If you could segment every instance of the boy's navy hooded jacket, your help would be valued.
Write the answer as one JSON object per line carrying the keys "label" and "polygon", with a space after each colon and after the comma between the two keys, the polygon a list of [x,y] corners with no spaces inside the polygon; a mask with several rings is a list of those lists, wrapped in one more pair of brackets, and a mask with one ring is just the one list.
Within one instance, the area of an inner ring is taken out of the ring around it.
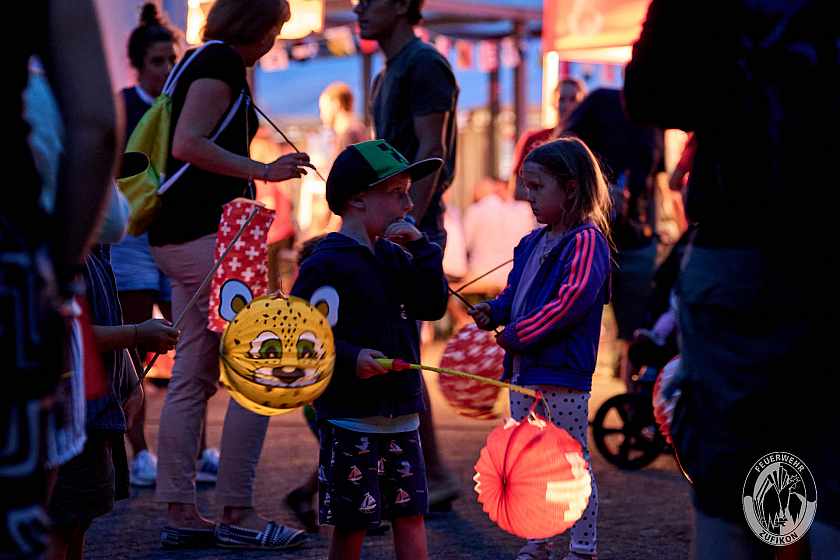
{"label": "boy's navy hooded jacket", "polygon": [[331,233],[321,241],[311,256],[304,261],[291,294],[307,300],[322,286],[335,288],[339,298],[337,323],[333,328],[336,347],[336,364],[330,384],[315,404],[319,420],[334,418],[392,417],[419,412],[424,409],[419,372],[413,371],[392,372],[367,379],[360,379],[355,372],[358,353],[365,348],[379,350],[389,358],[400,358],[413,363],[419,362],[419,336],[417,320],[438,320],[445,313],[448,297],[447,286],[442,267],[442,249],[424,237],[407,245],[407,251],[385,239],[375,243],[375,254],[356,241],[342,234]]}
{"label": "boy's navy hooded jacket", "polygon": [[526,316],[511,324],[511,310],[515,294],[527,262],[548,228],[538,229],[525,236],[514,250],[514,264],[505,289],[496,299],[490,301],[492,326],[507,324],[506,328],[498,337],[499,344],[507,350],[505,361],[505,378],[511,378],[513,353],[521,357],[518,383],[525,385],[556,385],[589,392],[595,368],[603,307],[609,300],[610,249],[606,239],[594,224],[587,223],[565,233],[546,257],[529,289],[524,306]]}

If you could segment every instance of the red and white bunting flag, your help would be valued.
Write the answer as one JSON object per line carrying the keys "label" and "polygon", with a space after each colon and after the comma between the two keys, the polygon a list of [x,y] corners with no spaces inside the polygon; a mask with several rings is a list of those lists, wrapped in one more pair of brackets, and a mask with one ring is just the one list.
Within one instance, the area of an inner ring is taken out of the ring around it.
{"label": "red and white bunting flag", "polygon": [[501,41],[501,62],[504,67],[511,68],[518,66],[521,60],[520,53],[518,47],[517,40],[511,37],[507,37]]}
{"label": "red and white bunting flag", "polygon": [[452,42],[448,36],[442,35],[438,35],[434,41],[434,45],[440,54],[446,58],[448,58],[452,47]]}
{"label": "red and white bunting flag", "polygon": [[473,67],[473,46],[472,42],[464,40],[458,40],[455,45],[456,47],[457,58],[456,63],[457,68],[463,70],[471,70]]}
{"label": "red and white bunting flag", "polygon": [[603,64],[603,79],[605,83],[612,85],[615,81],[615,66],[610,64]]}
{"label": "red and white bunting flag", "polygon": [[268,72],[282,71],[288,68],[289,62],[288,51],[287,53],[285,42],[281,40],[276,40],[274,45],[271,50],[260,59],[260,67],[263,71]]}
{"label": "red and white bunting flag", "polygon": [[479,41],[479,69],[483,72],[490,72],[498,69],[499,65],[499,45],[497,41]]}
{"label": "red and white bunting flag", "polygon": [[566,78],[571,77],[571,73],[572,63],[569,61],[560,61],[559,79],[563,80],[562,79]]}

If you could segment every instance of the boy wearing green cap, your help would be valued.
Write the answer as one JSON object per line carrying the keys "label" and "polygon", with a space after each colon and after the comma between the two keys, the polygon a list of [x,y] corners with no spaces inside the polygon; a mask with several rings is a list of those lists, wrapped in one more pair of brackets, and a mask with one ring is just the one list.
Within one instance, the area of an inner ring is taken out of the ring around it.
{"label": "boy wearing green cap", "polygon": [[420,411],[424,410],[419,372],[388,372],[375,359],[385,357],[417,362],[419,354],[418,320],[437,320],[446,312],[447,286],[442,267],[442,250],[404,218],[413,206],[409,193],[411,183],[437,171],[443,161],[433,158],[411,164],[386,141],[377,140],[349,146],[338,156],[327,180],[326,195],[330,209],[344,219],[340,231],[326,236],[302,266],[291,294],[327,307],[336,345],[336,363],[332,381],[323,395],[315,402],[321,441],[319,464],[319,522],[335,526],[329,558],[359,559],[366,530],[384,519],[392,520],[396,553],[398,559],[422,560],[428,556],[423,518],[428,502],[425,468],[418,431]]}

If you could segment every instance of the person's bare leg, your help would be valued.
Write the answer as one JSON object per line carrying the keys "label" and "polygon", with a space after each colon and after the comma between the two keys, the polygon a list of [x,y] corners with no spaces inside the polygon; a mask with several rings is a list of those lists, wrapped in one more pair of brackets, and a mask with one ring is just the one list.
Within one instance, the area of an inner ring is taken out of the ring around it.
{"label": "person's bare leg", "polygon": [[86,522],[85,526],[76,527],[72,535],[67,554],[67,560],[83,560],[84,556],[85,533],[90,524]]}
{"label": "person's bare leg", "polygon": [[[336,528],[333,532],[329,553],[328,560],[356,560],[360,559],[362,545],[366,534],[366,530],[344,530]],[[423,560],[419,558],[416,560]]]}
{"label": "person's bare leg", "polygon": [[420,420],[419,431],[429,485],[429,505],[433,506],[436,504],[446,502],[457,497],[458,493],[457,487],[454,483],[454,477],[441,459],[434,428],[430,396],[425,382],[421,382],[423,396],[426,406],[426,410],[420,413]]}
{"label": "person's bare leg", "polygon": [[55,527],[51,534],[47,554],[47,560],[66,560],[69,554],[71,538],[71,529],[63,527]]}
{"label": "person's bare leg", "polygon": [[[119,292],[119,298],[122,311],[124,324],[138,324],[152,317],[155,293],[151,291],[141,290]],[[144,431],[145,425],[146,407],[145,399],[132,419],[128,419],[129,428],[126,434],[133,456],[137,456],[140,452],[148,449]],[[145,352],[141,349],[130,349],[133,355],[139,356],[140,362],[134,366],[141,372],[145,364]],[[134,350],[139,350],[135,355]]]}
{"label": "person's bare leg", "polygon": [[140,452],[148,449],[148,445],[144,433],[146,413],[146,403],[144,399],[134,416],[128,420],[128,428],[126,436],[132,449],[133,456],[136,457]]}
{"label": "person's bare leg", "polygon": [[259,515],[253,507],[224,506],[221,522],[223,523],[254,530],[261,531],[268,524],[269,520]]}
{"label": "person's bare leg", "polygon": [[167,524],[174,527],[196,529],[211,529],[216,525],[211,521],[203,517],[195,504],[179,503],[168,503]]}
{"label": "person's bare leg", "polygon": [[398,517],[393,519],[393,533],[395,553],[397,560],[426,560],[428,557],[426,532],[423,516],[418,515],[407,517]]}
{"label": "person's bare leg", "polygon": [[54,528],[51,536],[47,554],[48,560],[82,560],[84,549],[85,533],[88,523],[84,526],[80,525],[67,526]]}
{"label": "person's bare leg", "polygon": [[423,399],[426,406],[426,410],[420,413],[420,422],[419,431],[421,438],[424,460],[429,478],[438,479],[448,473],[440,458],[434,428],[430,397],[428,390],[421,376],[421,384]]}

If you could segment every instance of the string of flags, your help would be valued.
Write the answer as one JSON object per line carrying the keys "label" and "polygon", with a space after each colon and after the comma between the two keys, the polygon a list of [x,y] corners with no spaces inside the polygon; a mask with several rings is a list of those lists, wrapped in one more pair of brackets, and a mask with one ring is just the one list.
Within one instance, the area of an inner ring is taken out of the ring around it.
{"label": "string of flags", "polygon": [[[291,61],[304,62],[318,57],[331,56],[341,57],[354,55],[358,52],[365,54],[373,54],[379,50],[376,41],[361,39],[351,25],[326,29],[320,38],[311,37],[296,41],[277,41],[272,49],[260,61],[260,68],[266,72],[281,71],[287,69]],[[442,34],[435,34],[424,28],[416,28],[416,33],[422,40],[431,44],[443,55],[452,61],[459,70],[479,70],[483,72],[493,71],[501,67],[510,68],[516,67],[521,60],[520,49],[515,38],[509,37],[498,40],[477,40],[454,39]]]}
{"label": "string of flags", "polygon": [[[287,69],[291,61],[304,62],[320,57],[337,57],[352,56],[360,52],[364,54],[374,54],[379,51],[377,41],[361,39],[355,27],[350,25],[326,29],[319,37],[310,36],[304,39],[295,41],[277,41],[272,49],[260,61],[261,70],[267,72],[281,71]],[[456,39],[421,27],[414,30],[420,39],[431,44],[459,70],[490,72],[503,68],[514,68],[520,65],[522,44],[514,37],[490,40],[478,40]],[[577,77],[588,83],[619,84],[622,78],[622,65],[583,63],[561,61],[559,71],[560,78]]]}

